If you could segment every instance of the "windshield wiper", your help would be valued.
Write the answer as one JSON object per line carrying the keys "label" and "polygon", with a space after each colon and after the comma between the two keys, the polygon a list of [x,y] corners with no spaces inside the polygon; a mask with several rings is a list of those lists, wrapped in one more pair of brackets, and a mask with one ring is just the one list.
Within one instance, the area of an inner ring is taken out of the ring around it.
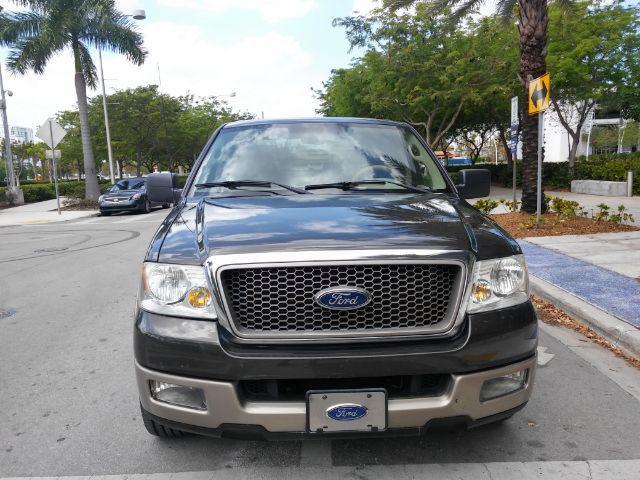
{"label": "windshield wiper", "polygon": [[232,190],[241,187],[270,187],[272,184],[298,194],[308,194],[307,191],[283,184],[271,181],[251,180],[236,180],[234,181],[206,182],[207,183],[196,184],[195,187],[200,188],[225,187]]}
{"label": "windshield wiper", "polygon": [[355,189],[356,186],[369,184],[372,185],[381,185],[390,184],[402,187],[403,189],[415,192],[423,193],[429,190],[425,187],[420,187],[407,185],[402,183],[389,180],[377,179],[368,180],[350,181],[330,183],[306,185],[304,190],[312,190],[330,188],[334,188],[341,189],[346,191]]}

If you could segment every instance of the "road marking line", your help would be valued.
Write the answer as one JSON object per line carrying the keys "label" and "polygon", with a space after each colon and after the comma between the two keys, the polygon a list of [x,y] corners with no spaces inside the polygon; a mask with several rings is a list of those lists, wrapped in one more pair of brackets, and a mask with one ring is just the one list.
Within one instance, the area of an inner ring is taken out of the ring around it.
{"label": "road marking line", "polygon": [[538,366],[543,367],[547,365],[555,356],[555,354],[546,353],[547,347],[544,347],[540,346],[537,348],[538,356],[537,362]]}
{"label": "road marking line", "polygon": [[131,223],[137,221],[141,220],[139,219],[141,218],[136,215],[132,215],[122,220],[115,221],[112,223],[116,224],[120,224]]}
{"label": "road marking line", "polygon": [[[477,463],[422,464],[325,467],[302,468],[298,467],[263,467],[223,468],[218,470],[194,472],[142,474],[57,477],[58,480],[88,480],[92,479],[109,480],[190,480],[196,479],[225,480],[303,478],[307,480],[328,480],[350,478],[374,478],[400,480],[418,479],[425,480],[511,480],[518,477],[524,480],[544,478],[548,480],[640,480],[640,459],[628,460],[553,461],[545,462],[499,462]],[[43,477],[7,477],[0,480],[34,479]]]}
{"label": "road marking line", "polygon": [[[83,224],[94,223],[102,221],[105,218],[103,217],[98,216],[82,221],[79,219]],[[79,221],[78,223],[80,223]]]}

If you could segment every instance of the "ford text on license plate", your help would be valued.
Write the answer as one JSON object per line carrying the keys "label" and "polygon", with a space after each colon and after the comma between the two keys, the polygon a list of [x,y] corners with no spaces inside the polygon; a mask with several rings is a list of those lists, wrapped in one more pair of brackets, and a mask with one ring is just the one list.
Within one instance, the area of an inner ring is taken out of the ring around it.
{"label": "ford text on license plate", "polygon": [[371,390],[347,390],[325,391],[310,391],[307,395],[307,424],[309,432],[313,433],[336,432],[381,431],[387,429],[387,392],[382,389],[373,389]]}

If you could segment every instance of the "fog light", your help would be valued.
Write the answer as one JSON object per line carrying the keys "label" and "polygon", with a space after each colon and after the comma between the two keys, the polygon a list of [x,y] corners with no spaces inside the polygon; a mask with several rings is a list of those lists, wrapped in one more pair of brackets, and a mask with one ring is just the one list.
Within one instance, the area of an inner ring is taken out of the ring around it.
{"label": "fog light", "polygon": [[483,383],[480,394],[480,401],[484,401],[500,397],[517,391],[523,388],[527,380],[529,370],[525,369],[520,371],[488,380]]}
{"label": "fog light", "polygon": [[207,406],[203,390],[198,388],[186,386],[182,386],[159,381],[151,380],[150,387],[152,398],[158,401],[170,404],[201,410],[206,410]]}

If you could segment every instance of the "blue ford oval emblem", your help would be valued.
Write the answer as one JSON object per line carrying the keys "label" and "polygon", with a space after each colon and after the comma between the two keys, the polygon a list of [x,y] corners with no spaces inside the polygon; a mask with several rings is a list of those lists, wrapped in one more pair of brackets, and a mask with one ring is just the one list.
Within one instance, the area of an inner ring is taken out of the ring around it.
{"label": "blue ford oval emblem", "polygon": [[322,290],[315,295],[315,301],[322,307],[335,310],[351,310],[364,307],[371,301],[371,297],[369,293],[363,289],[352,287],[334,287]]}
{"label": "blue ford oval emblem", "polygon": [[360,419],[366,416],[368,412],[367,408],[364,406],[356,404],[343,404],[334,406],[328,409],[326,413],[328,417],[334,420],[339,421],[352,421]]}

